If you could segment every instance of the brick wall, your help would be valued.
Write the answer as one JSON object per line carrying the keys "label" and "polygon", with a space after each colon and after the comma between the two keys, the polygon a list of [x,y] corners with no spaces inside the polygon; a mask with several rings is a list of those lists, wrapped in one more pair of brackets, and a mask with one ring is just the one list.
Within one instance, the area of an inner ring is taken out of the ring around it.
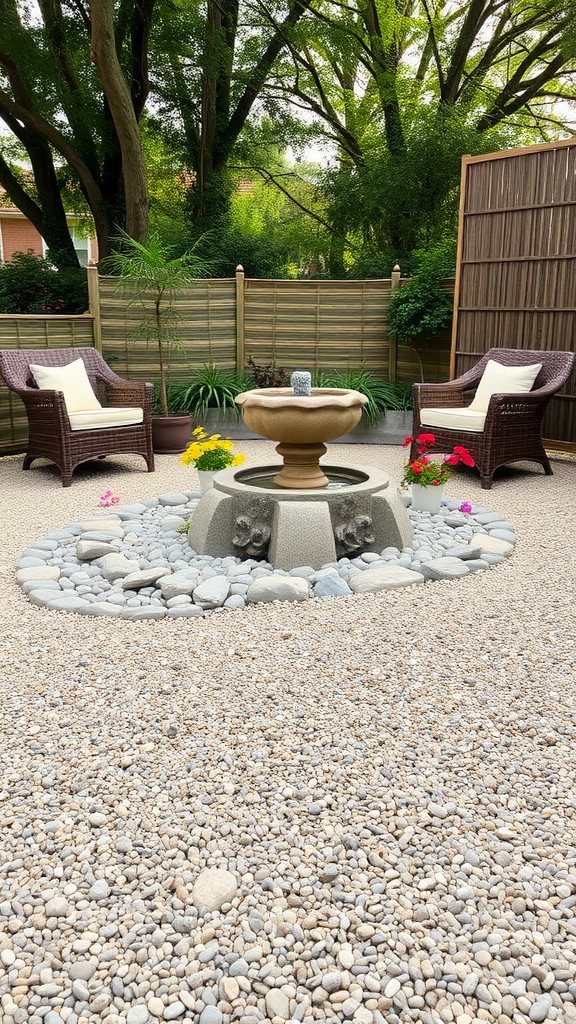
{"label": "brick wall", "polygon": [[0,218],[0,228],[2,235],[2,257],[4,262],[9,262],[15,253],[31,251],[34,255],[43,256],[43,239],[30,222],[22,218]]}

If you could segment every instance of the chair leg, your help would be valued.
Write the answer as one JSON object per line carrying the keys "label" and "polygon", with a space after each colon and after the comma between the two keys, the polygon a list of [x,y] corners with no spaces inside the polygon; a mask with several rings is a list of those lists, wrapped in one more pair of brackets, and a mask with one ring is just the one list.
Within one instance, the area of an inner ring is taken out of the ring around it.
{"label": "chair leg", "polygon": [[22,469],[25,470],[29,470],[31,467],[31,465],[34,460],[34,458],[28,455],[26,455],[23,462]]}
{"label": "chair leg", "polygon": [[481,489],[491,489],[492,485],[492,474],[481,474]]}
{"label": "chair leg", "polygon": [[144,456],[147,464],[149,474],[150,473],[155,471],[154,455],[150,454],[149,456]]}
{"label": "chair leg", "polygon": [[546,460],[542,460],[542,462],[541,463],[547,476],[553,475],[553,471],[549,460],[546,457]]}

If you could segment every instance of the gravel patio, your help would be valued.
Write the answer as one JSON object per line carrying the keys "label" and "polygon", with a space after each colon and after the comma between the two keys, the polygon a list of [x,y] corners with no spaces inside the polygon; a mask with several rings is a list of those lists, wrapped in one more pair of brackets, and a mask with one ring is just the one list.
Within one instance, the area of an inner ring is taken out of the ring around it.
{"label": "gravel patio", "polygon": [[[57,471],[46,464],[23,474],[20,456],[1,459],[0,680],[3,721],[0,786],[0,1020],[5,1024],[143,1024],[172,1019],[212,1024],[298,1021],[367,1024],[576,1022],[576,840],[574,623],[576,564],[574,533],[575,459],[556,459],[550,479],[533,465],[499,471],[492,491],[482,491],[477,473],[456,471],[446,495],[480,503],[513,522],[519,540],[512,558],[486,572],[406,590],[226,611],[192,619],[130,622],[49,611],[31,605],[13,577],[22,550],[49,531],[97,513],[99,494],[110,488],[123,505],[165,492],[194,489],[197,474],[173,456],[158,456],[154,475],[135,457],[117,457],[76,470],[71,488],[62,489]],[[400,448],[338,445],[332,455],[343,462],[368,463],[399,479],[405,454]],[[257,441],[240,444],[249,459],[265,459],[274,445]]]}

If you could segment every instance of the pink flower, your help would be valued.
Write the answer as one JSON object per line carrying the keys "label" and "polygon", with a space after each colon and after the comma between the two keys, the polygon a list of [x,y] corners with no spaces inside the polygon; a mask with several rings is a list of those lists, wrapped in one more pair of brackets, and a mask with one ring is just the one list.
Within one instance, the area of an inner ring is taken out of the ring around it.
{"label": "pink flower", "polygon": [[109,490],[100,496],[99,502],[100,506],[105,508],[115,506],[120,503],[120,499],[118,496],[114,496],[110,490]]}
{"label": "pink flower", "polygon": [[459,511],[465,513],[471,513],[472,511],[472,504],[466,501],[461,503],[459,507]]}

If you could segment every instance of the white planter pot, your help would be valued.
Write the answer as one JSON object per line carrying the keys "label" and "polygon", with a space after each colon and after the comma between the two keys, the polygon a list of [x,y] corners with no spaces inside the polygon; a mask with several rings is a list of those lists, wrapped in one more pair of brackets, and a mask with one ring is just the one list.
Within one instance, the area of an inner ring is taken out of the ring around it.
{"label": "white planter pot", "polygon": [[197,470],[199,478],[200,486],[200,490],[202,494],[213,486],[213,480],[215,476],[217,471],[207,471]]}
{"label": "white planter pot", "polygon": [[424,487],[418,484],[411,484],[411,494],[412,508],[415,510],[436,513],[440,511],[444,489],[444,485],[431,485]]}

